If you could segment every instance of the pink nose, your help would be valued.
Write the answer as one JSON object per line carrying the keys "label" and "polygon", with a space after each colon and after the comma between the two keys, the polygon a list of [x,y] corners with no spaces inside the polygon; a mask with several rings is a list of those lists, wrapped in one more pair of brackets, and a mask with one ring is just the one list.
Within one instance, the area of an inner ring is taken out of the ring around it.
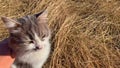
{"label": "pink nose", "polygon": [[36,45],[35,48],[35,50],[41,49],[43,48],[39,45]]}

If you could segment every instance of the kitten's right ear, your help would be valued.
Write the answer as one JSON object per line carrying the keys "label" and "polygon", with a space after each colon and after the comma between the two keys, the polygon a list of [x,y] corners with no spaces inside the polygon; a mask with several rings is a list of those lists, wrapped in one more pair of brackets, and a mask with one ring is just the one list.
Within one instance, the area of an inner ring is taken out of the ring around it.
{"label": "kitten's right ear", "polygon": [[43,11],[37,14],[35,14],[36,17],[39,23],[40,23],[43,22],[41,23],[46,23],[48,19],[47,17],[48,15],[48,11],[47,10],[43,10]]}
{"label": "kitten's right ear", "polygon": [[14,33],[15,31],[16,30],[11,28],[15,28],[20,25],[21,25],[21,24],[14,20],[7,17],[1,17],[2,21],[4,22],[6,27],[9,29],[10,33]]}
{"label": "kitten's right ear", "polygon": [[13,28],[21,24],[19,24],[19,23],[14,20],[7,17],[1,17],[2,20],[5,24],[7,28]]}

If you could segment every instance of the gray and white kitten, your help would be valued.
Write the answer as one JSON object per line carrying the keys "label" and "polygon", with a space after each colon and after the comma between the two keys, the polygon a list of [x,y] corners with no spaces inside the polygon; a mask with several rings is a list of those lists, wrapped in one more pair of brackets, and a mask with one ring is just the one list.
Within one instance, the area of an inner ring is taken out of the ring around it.
{"label": "gray and white kitten", "polygon": [[12,49],[15,54],[16,58],[14,62],[11,66],[11,68],[42,68],[43,65],[47,59],[49,55],[50,51],[50,45],[49,41],[51,33],[49,28],[47,24],[47,12],[45,11],[42,12],[34,15],[28,15],[24,17],[17,19],[11,19],[6,17],[2,17],[2,19],[9,31],[10,35],[9,40],[10,38],[9,43],[9,45],[11,49]]}

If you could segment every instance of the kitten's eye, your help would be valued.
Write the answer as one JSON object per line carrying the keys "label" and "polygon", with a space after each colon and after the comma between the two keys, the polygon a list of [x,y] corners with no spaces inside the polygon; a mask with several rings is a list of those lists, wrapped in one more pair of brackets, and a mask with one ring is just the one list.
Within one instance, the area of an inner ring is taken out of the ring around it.
{"label": "kitten's eye", "polygon": [[41,40],[44,41],[44,39],[46,36],[47,35],[43,35]]}
{"label": "kitten's eye", "polygon": [[31,40],[30,42],[29,40],[29,43],[33,43],[35,42]]}
{"label": "kitten's eye", "polygon": [[43,35],[42,38],[45,38],[46,35]]}

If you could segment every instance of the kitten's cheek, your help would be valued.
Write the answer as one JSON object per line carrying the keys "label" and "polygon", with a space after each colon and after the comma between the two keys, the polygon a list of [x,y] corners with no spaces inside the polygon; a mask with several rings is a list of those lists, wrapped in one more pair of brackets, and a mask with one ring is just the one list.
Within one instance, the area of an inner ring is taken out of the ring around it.
{"label": "kitten's cheek", "polygon": [[34,44],[30,44],[27,46],[27,50],[28,48],[29,50],[35,48]]}

